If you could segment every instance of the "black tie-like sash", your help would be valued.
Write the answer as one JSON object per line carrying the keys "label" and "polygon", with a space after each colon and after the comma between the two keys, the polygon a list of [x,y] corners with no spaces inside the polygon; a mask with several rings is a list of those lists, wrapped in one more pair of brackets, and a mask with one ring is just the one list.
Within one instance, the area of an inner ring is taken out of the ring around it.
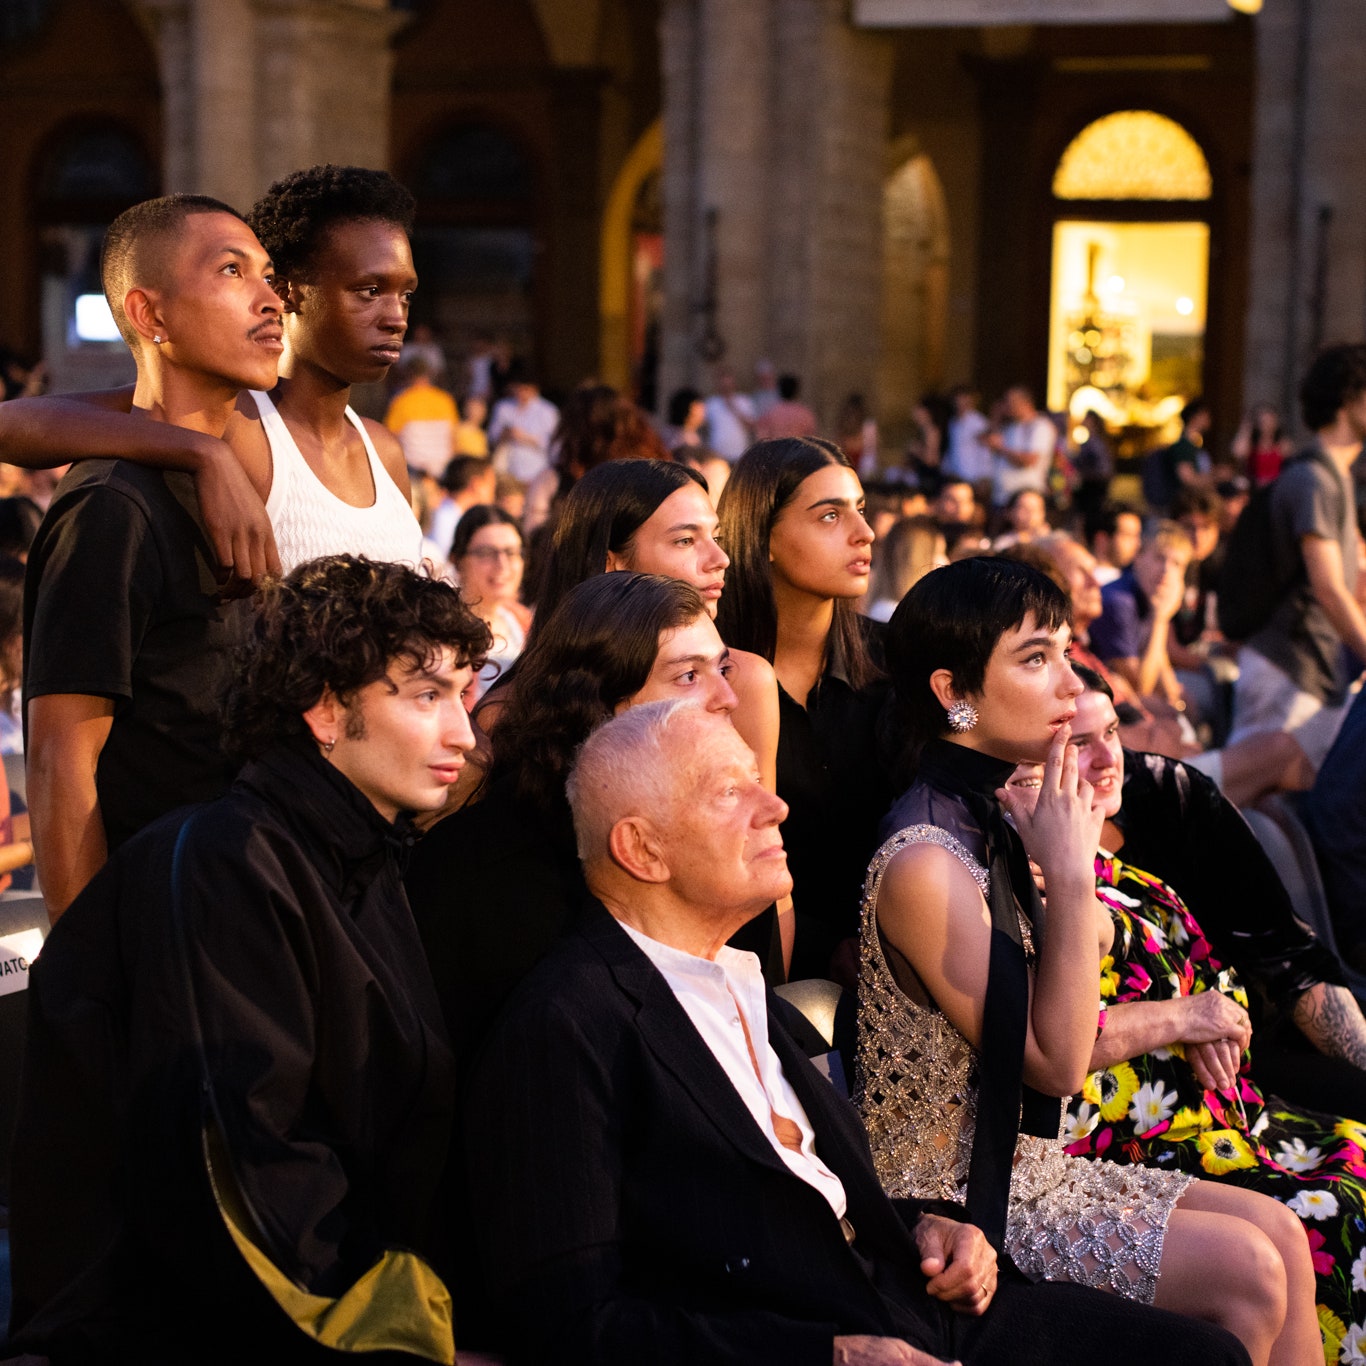
{"label": "black tie-like sash", "polygon": [[938,739],[925,746],[916,779],[962,799],[984,835],[989,883],[988,899],[992,928],[977,1090],[976,1124],[969,1169],[966,1203],[968,1215],[998,1251],[1002,1249],[1016,1139],[1020,1132],[1056,1140],[1061,1116],[1060,1101],[1023,1084],[1023,1055],[1028,1024],[1029,980],[1019,921],[1021,907],[1039,935],[1043,926],[1043,907],[1019,833],[1007,822],[994,792],[1006,783],[1015,765]]}

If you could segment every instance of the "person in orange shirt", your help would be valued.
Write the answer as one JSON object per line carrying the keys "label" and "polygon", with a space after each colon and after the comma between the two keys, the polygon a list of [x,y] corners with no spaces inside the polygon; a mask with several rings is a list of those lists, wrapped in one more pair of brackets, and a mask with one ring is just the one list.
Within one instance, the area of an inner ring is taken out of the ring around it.
{"label": "person in orange shirt", "polygon": [[403,368],[405,384],[391,402],[385,416],[385,426],[398,438],[409,468],[439,478],[453,452],[454,434],[460,418],[452,395],[431,382],[431,367],[427,358],[419,354],[406,361]]}

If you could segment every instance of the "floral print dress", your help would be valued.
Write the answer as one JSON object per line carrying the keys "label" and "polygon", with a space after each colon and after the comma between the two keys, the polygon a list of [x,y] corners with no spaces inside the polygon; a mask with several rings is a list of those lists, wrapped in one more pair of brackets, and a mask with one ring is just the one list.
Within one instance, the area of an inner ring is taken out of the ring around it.
{"label": "floral print dress", "polygon": [[[1317,1284],[1317,1306],[1327,1365],[1366,1362],[1366,1124],[1288,1107],[1275,1096],[1264,1096],[1249,1077],[1249,1053],[1244,1053],[1237,1087],[1227,1093],[1202,1089],[1178,1044],[1173,1044],[1091,1073],[1071,1104],[1065,1130],[1068,1154],[1125,1163],[1138,1163],[1249,1187],[1284,1202],[1301,1218],[1309,1241]],[[1235,975],[1212,957],[1209,943],[1179,897],[1161,881],[1103,852],[1096,860],[1098,898],[1109,907],[1117,929],[1112,953],[1101,964],[1101,1009],[1128,1002],[1161,1001],[1217,989],[1246,1008],[1247,998]]]}

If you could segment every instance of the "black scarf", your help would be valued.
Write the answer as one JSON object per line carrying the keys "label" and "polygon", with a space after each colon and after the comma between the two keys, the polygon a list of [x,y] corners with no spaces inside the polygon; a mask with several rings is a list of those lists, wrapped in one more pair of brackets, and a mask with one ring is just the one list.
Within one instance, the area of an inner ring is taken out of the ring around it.
{"label": "black scarf", "polygon": [[985,842],[992,932],[981,1045],[976,1123],[966,1197],[967,1213],[999,1252],[1003,1242],[1016,1136],[1021,1132],[1056,1140],[1062,1108],[1058,1099],[1041,1094],[1023,1083],[1023,1054],[1028,1022],[1029,982],[1018,917],[1020,908],[1040,933],[1043,925],[1043,907],[1019,833],[1007,822],[995,792],[1007,783],[1015,765],[943,740],[933,740],[924,748],[916,779],[960,798],[981,829]]}

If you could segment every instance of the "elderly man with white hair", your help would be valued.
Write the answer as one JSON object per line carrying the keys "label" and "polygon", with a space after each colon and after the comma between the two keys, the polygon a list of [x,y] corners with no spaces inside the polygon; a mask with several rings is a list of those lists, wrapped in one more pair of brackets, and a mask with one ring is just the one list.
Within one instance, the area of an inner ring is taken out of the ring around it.
{"label": "elderly man with white hair", "polygon": [[734,931],[791,887],[779,830],[787,808],[760,783],[754,757],[728,721],[685,702],[633,707],[589,737],[567,786],[590,899],[578,923],[525,982],[497,1024],[468,1092],[467,1154],[474,1223],[492,1294],[513,1337],[500,1345],[518,1360],[569,1363],[932,1365],[936,1361],[1053,1363],[1073,1356],[1077,1342],[1105,1342],[1106,1363],[1246,1361],[1239,1345],[1217,1329],[1067,1283],[1030,1285],[952,1208],[886,1198],[878,1185],[859,1117],[810,1064],[782,1022],[783,1003],[766,993],[756,958],[725,946]]}

